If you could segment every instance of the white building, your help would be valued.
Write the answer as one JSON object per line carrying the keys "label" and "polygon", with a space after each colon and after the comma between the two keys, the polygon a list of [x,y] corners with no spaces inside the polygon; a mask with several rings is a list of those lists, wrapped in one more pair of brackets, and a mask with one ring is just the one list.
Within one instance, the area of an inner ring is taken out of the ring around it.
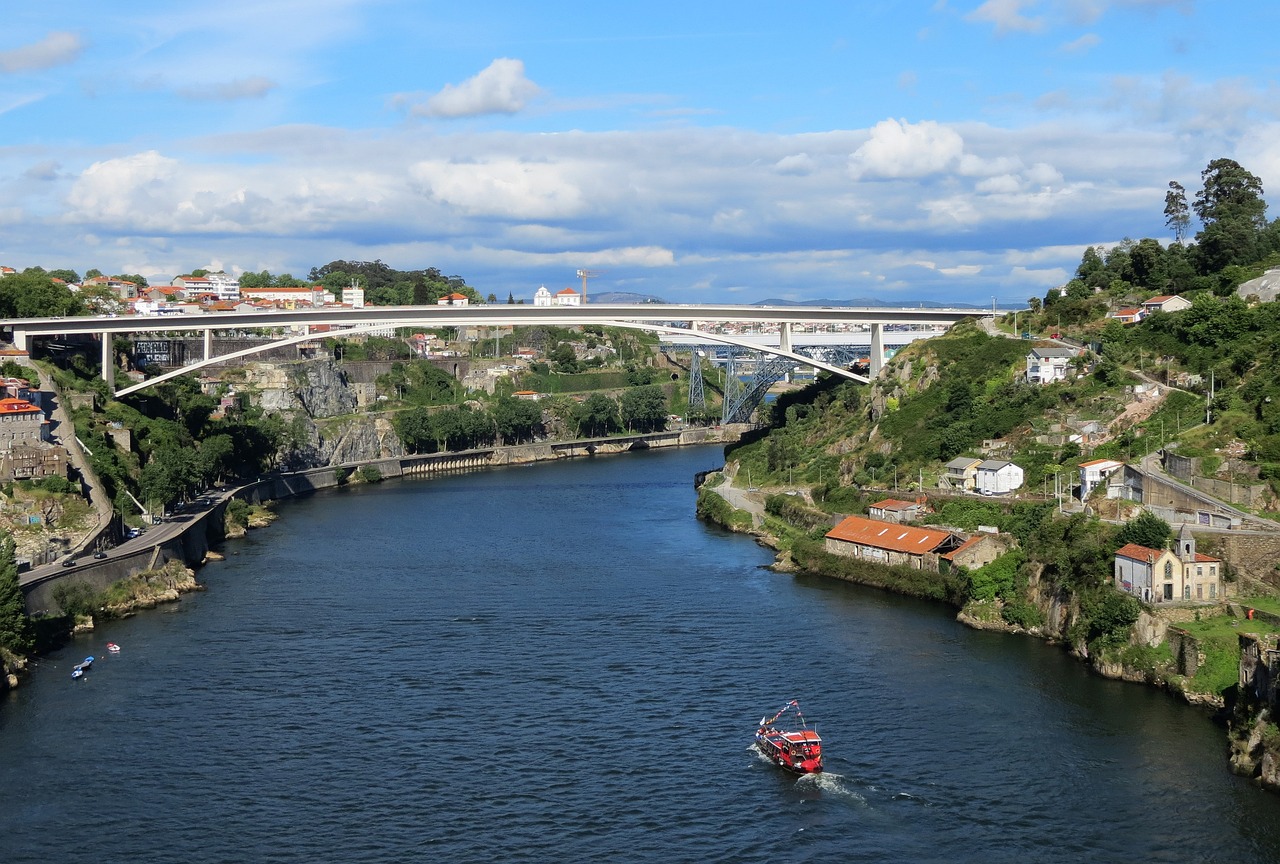
{"label": "white building", "polygon": [[985,460],[977,468],[974,479],[975,488],[983,495],[1007,494],[1021,487],[1024,480],[1024,470],[1012,462],[1002,460]]}
{"label": "white building", "polygon": [[1080,464],[1081,500],[1085,499],[1094,488],[1105,480],[1115,471],[1123,467],[1123,462],[1109,459],[1098,459],[1085,462]]}
{"label": "white building", "polygon": [[320,286],[311,287],[291,287],[247,288],[243,293],[246,298],[254,298],[279,304],[285,308],[302,308],[322,306],[331,301],[332,295],[326,290]]}
{"label": "white building", "polygon": [[581,306],[581,294],[575,291],[571,288],[566,288],[555,294],[555,305],[560,306]]}
{"label": "white building", "polygon": [[1057,346],[1038,346],[1030,351],[1026,359],[1026,375],[1028,382],[1042,385],[1065,380],[1069,366],[1077,352],[1069,348]]}
{"label": "white building", "polygon": [[535,292],[532,305],[540,307],[549,307],[553,305],[553,300],[551,292],[544,286],[539,286],[539,289]]}
{"label": "white building", "polygon": [[364,289],[356,287],[348,287],[342,289],[341,303],[345,306],[349,306],[355,309],[361,309],[365,307],[365,294]]}

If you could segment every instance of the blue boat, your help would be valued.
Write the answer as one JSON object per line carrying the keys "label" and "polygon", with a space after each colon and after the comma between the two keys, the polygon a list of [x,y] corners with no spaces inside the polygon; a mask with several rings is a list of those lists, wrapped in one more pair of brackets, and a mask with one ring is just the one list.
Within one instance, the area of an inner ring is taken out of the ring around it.
{"label": "blue boat", "polygon": [[94,660],[94,656],[88,656],[80,663],[76,664],[73,668],[72,677],[75,679],[81,678],[84,674],[91,666]]}

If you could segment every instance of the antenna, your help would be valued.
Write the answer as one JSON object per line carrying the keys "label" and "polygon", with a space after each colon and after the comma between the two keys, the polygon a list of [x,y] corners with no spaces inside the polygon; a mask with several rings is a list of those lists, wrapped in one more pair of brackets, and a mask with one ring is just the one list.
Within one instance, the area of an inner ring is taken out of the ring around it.
{"label": "antenna", "polygon": [[589,278],[602,275],[602,271],[597,271],[585,269],[578,269],[576,274],[582,281],[582,304],[587,304],[587,284]]}

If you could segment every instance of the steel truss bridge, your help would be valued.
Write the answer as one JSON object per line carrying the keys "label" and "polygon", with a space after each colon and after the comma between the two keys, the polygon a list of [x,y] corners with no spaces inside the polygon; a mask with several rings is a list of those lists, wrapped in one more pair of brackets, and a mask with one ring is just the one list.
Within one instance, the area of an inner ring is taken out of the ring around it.
{"label": "steel truss bridge", "polygon": [[[494,305],[333,308],[217,313],[196,315],[50,318],[0,320],[16,349],[29,350],[35,337],[95,336],[102,342],[102,375],[117,398],[199,369],[274,348],[313,340],[322,336],[344,336],[395,328],[598,325],[656,332],[673,345],[706,344],[724,346],[727,351],[758,352],[769,359],[756,363],[752,382],[725,394],[724,420],[744,420],[771,385],[800,365],[865,383],[879,372],[885,356],[886,339],[925,328],[947,328],[961,319],[989,314],[973,308],[824,307],[807,306],[772,307],[710,304],[597,304],[544,307],[509,304]],[[203,359],[116,391],[112,337],[129,334],[190,334],[203,334]],[[870,365],[866,377],[848,369],[850,354],[840,354],[839,345],[796,345],[812,334],[802,333],[808,325],[858,331],[824,335],[863,340]],[[219,355],[215,353],[215,331],[277,331],[281,338],[252,348]],[[739,329],[776,331],[766,338],[707,331],[707,325],[736,325]],[[689,370],[701,380],[701,367],[694,361]]]}

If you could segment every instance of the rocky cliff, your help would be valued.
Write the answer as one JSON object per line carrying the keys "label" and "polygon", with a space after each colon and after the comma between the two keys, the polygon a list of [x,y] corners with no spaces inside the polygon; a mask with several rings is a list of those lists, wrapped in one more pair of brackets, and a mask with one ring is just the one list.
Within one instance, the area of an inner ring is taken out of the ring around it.
{"label": "rocky cliff", "polygon": [[290,470],[401,456],[406,453],[387,416],[356,413],[358,401],[355,388],[337,364],[326,358],[292,363],[254,363],[245,368],[246,386],[258,405],[268,413],[277,414],[290,423],[293,434],[291,442],[281,454],[281,465]]}

